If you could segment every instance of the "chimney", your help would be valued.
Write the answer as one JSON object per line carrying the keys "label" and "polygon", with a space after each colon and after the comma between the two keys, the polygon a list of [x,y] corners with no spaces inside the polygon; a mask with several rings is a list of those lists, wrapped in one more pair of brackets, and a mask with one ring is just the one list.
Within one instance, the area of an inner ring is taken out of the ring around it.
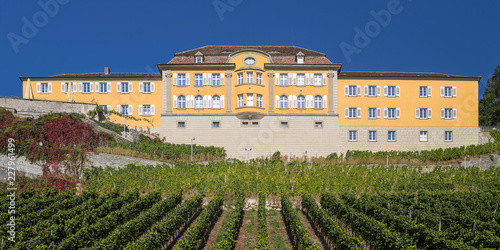
{"label": "chimney", "polygon": [[109,75],[110,73],[110,68],[109,67],[105,67],[104,70],[105,75]]}

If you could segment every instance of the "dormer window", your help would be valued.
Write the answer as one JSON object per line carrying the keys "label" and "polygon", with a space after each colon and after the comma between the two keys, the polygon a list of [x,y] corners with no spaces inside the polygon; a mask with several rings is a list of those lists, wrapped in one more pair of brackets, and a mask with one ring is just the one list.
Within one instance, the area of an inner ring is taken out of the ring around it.
{"label": "dormer window", "polygon": [[303,64],[304,62],[304,54],[301,52],[300,52],[296,54],[297,63],[299,64]]}
{"label": "dormer window", "polygon": [[199,50],[195,55],[195,60],[196,64],[200,64],[203,63],[203,55]]}

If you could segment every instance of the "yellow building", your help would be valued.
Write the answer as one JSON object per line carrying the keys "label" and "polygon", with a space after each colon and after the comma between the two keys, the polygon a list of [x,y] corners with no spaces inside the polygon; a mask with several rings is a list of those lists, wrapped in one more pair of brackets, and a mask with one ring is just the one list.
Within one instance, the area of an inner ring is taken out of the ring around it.
{"label": "yellow building", "polygon": [[[159,74],[112,73],[107,68],[104,73],[61,75],[46,77],[21,77],[24,89],[31,85],[35,99],[42,99],[66,101],[70,97],[79,102],[94,102],[108,109],[114,109],[149,121],[131,121],[130,126],[147,127],[174,143],[188,143],[194,136],[196,144],[221,146],[225,147],[230,157],[245,157],[248,150],[252,157],[267,155],[277,150],[284,154],[317,156],[325,156],[333,152],[344,152],[348,150],[415,150],[466,145],[478,143],[478,77],[468,77],[431,73],[363,72],[342,72],[340,64],[334,64],[321,53],[293,46],[207,46],[183,52],[176,53],[171,61],[165,64],[158,64]],[[120,122],[118,117],[111,116],[110,120]],[[67,93],[71,84],[73,95]]]}

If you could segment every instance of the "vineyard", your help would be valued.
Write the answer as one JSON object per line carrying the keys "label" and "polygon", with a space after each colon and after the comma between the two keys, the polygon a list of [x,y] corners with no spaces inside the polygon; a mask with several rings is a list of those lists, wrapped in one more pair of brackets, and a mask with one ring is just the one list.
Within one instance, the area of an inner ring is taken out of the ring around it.
{"label": "vineyard", "polygon": [[408,167],[324,166],[297,162],[286,164],[280,161],[261,160],[249,162],[217,162],[206,164],[179,164],[175,166],[131,166],[122,169],[96,168],[84,171],[85,191],[80,195],[75,195],[74,189],[63,191],[25,189],[17,194],[16,209],[16,243],[8,240],[10,216],[7,212],[7,191],[2,191],[1,236],[3,249],[293,249],[498,249],[500,245],[500,169],[459,168],[439,167],[426,174],[421,169]]}

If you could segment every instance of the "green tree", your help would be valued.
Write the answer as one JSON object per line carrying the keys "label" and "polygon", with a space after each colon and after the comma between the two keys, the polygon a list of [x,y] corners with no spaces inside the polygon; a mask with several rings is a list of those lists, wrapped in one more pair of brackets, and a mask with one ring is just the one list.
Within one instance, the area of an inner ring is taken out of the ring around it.
{"label": "green tree", "polygon": [[479,126],[498,126],[500,123],[500,69],[500,63],[495,69],[493,76],[488,79],[487,86],[483,98],[479,103]]}

